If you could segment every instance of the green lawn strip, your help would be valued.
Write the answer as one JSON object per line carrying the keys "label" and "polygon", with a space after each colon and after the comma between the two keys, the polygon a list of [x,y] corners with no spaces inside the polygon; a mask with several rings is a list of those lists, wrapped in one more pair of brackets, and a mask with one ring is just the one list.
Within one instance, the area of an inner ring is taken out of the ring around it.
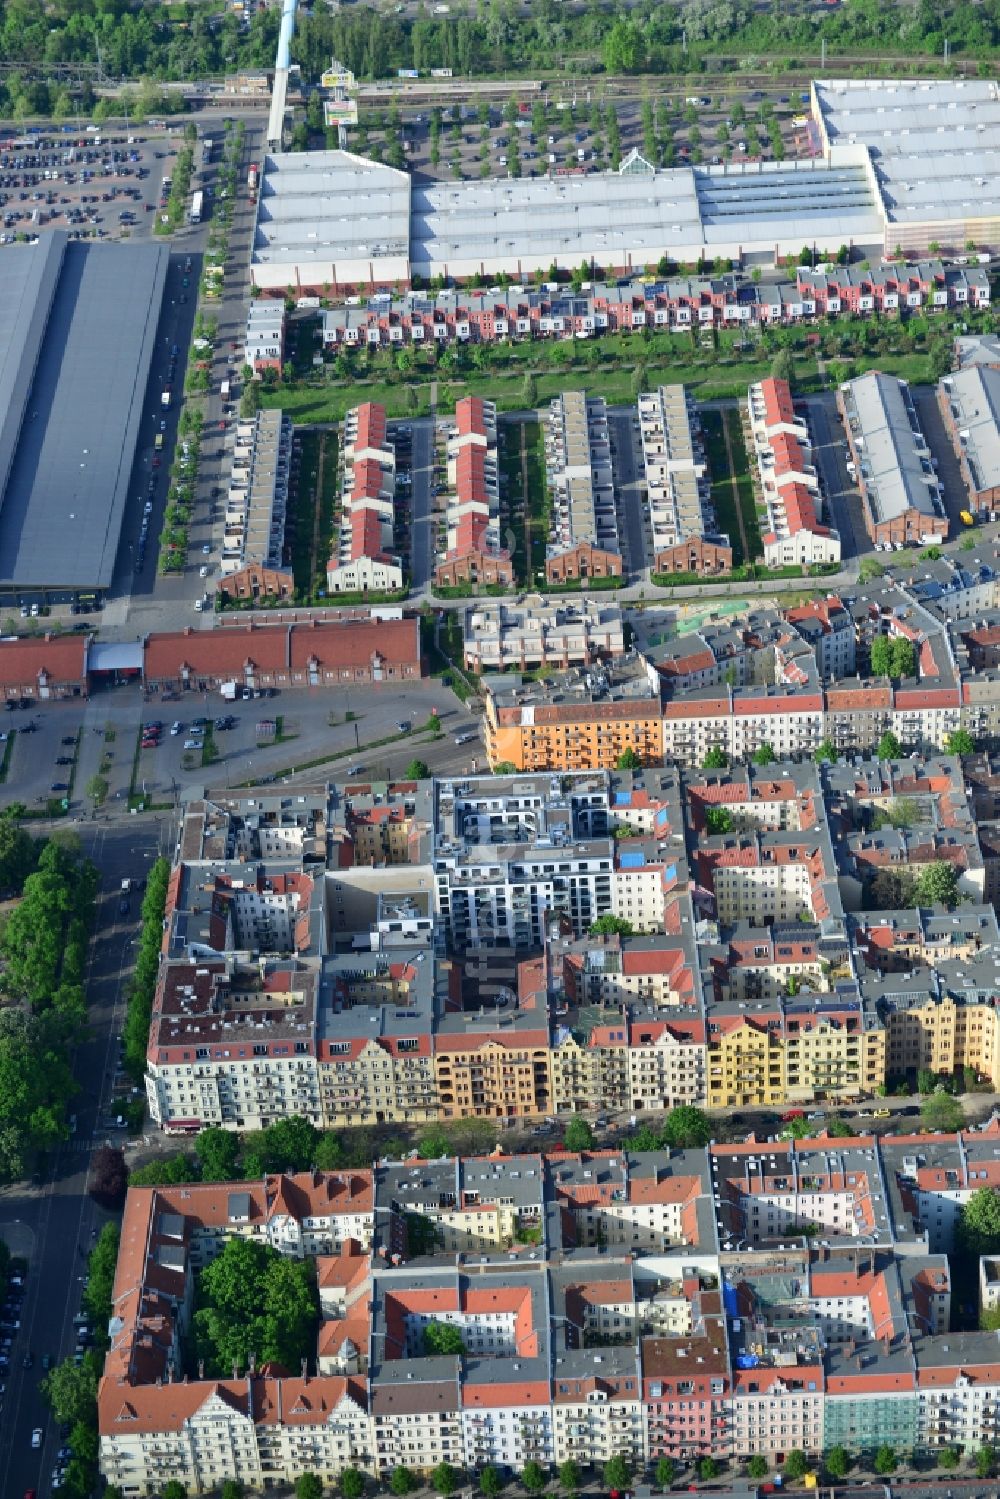
{"label": "green lawn strip", "polygon": [[2,759],[0,759],[0,783],[6,783],[9,771],[17,732],[16,728],[8,731],[3,751]]}
{"label": "green lawn strip", "polygon": [[290,518],[292,538],[291,556],[294,584],[297,593],[310,594],[312,586],[311,554],[316,483],[322,433],[304,430],[298,434],[300,446],[296,495]]}
{"label": "green lawn strip", "polygon": [[[405,735],[393,734],[384,738],[333,752],[305,761],[296,760],[293,766],[267,773],[272,779],[276,780],[293,773],[297,775],[304,771],[324,766],[337,761],[354,758],[359,754],[364,754],[391,744],[395,744],[404,739],[415,743],[434,740],[441,737],[423,729]],[[261,784],[261,777],[256,777],[245,781],[232,783],[234,789],[251,787]],[[257,748],[266,748],[267,744],[261,744]]]}
{"label": "green lawn strip", "polygon": [[315,532],[316,544],[312,585],[315,592],[326,587],[326,565],[332,553],[335,517],[339,498],[338,479],[338,433],[330,431],[323,434],[321,491],[317,499],[320,507],[318,525]]}
{"label": "green lawn strip", "polygon": [[521,427],[519,423],[504,423],[499,430],[500,470],[503,481],[501,488],[501,530],[506,544],[513,540],[512,557],[515,581],[521,585],[526,581],[527,560],[525,550],[524,515],[525,497],[522,491],[521,456]]}
{"label": "green lawn strip", "polygon": [[734,563],[737,568],[744,562],[743,549],[736,506],[737,500],[731,480],[731,473],[723,429],[722,413],[715,411],[702,411],[702,425],[706,442],[706,452],[710,469],[712,501],[720,530],[729,535]]}
{"label": "green lawn strip", "polygon": [[740,410],[729,409],[724,413],[730,441],[730,448],[736,470],[735,478],[740,510],[742,515],[749,553],[748,560],[753,561],[764,554],[746,446],[743,434]]}
{"label": "green lawn strip", "polygon": [[527,582],[529,586],[539,581],[538,574],[544,572],[545,560],[551,529],[551,504],[546,481],[543,430],[540,421],[532,420],[524,424],[524,440],[526,457],[527,499],[528,514],[531,521],[529,571]]}

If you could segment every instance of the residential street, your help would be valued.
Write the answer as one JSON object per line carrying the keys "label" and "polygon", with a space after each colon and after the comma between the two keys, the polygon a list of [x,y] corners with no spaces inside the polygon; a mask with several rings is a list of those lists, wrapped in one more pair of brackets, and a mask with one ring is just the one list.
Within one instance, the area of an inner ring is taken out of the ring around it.
{"label": "residential street", "polygon": [[[117,1043],[124,1012],[123,1000],[138,929],[139,904],[136,900],[128,917],[120,917],[118,907],[122,877],[145,875],[158,853],[172,854],[175,836],[171,819],[149,816],[113,824],[77,825],[85,850],[100,867],[101,884],[88,984],[92,1035],[75,1053],[74,1070],[80,1089],[74,1107],[79,1121],[76,1135],[54,1155],[38,1184],[20,1184],[0,1190],[0,1232],[14,1252],[27,1255],[29,1267],[20,1331],[15,1338],[0,1423],[0,1447],[6,1454],[3,1494],[47,1493],[59,1443],[58,1433],[39,1391],[42,1357],[48,1353],[54,1362],[71,1355],[75,1342],[71,1319],[79,1309],[86,1255],[108,1215],[86,1195],[90,1150],[107,1136],[100,1124],[113,1094]],[[41,1425],[45,1438],[40,1452],[30,1449],[31,1431]],[[22,1360],[30,1350],[34,1367],[25,1371]]]}

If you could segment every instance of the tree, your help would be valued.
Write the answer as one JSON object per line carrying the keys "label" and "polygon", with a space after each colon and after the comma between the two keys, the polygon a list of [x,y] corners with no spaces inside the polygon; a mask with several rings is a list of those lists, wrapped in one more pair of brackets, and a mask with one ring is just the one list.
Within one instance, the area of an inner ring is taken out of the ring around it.
{"label": "tree", "polygon": [[207,1182],[224,1182],[236,1179],[240,1139],[235,1132],[217,1127],[209,1127],[199,1133],[195,1142],[195,1152],[199,1162],[201,1179]]}
{"label": "tree", "polygon": [[760,1454],[755,1454],[747,1461],[747,1472],[748,1476],[756,1480],[760,1480],[766,1478],[769,1470],[768,1463],[765,1457]]}
{"label": "tree", "polygon": [[363,1473],[355,1467],[347,1467],[340,1473],[339,1482],[341,1492],[345,1499],[361,1499],[365,1489],[365,1478]]}
{"label": "tree", "polygon": [[73,1425],[78,1422],[96,1423],[98,1382],[100,1375],[100,1362],[97,1355],[88,1352],[79,1366],[69,1358],[53,1367],[42,1379],[40,1389],[58,1424]]}
{"label": "tree", "polygon": [[775,762],[776,758],[773,748],[769,743],[764,742],[754,751],[751,758],[754,764],[761,767],[765,767],[770,765]]}
{"label": "tree", "polygon": [[431,1476],[431,1485],[443,1499],[448,1499],[458,1486],[459,1478],[459,1473],[450,1463],[443,1461],[433,1469]]}
{"label": "tree", "polygon": [[403,779],[407,781],[415,781],[428,779],[431,773],[428,763],[418,757],[409,762],[404,772]]}
{"label": "tree", "polygon": [[724,751],[719,748],[710,748],[706,754],[703,761],[703,769],[726,769],[728,765],[728,758]]}
{"label": "tree", "polygon": [[453,1155],[454,1151],[452,1143],[448,1136],[440,1126],[431,1126],[417,1139],[417,1147],[421,1157],[426,1160],[435,1160]]}
{"label": "tree", "polygon": [[417,1485],[416,1475],[407,1467],[403,1465],[397,1465],[392,1471],[389,1484],[390,1492],[399,1499],[403,1499],[413,1491]]}
{"label": "tree", "polygon": [[672,1459],[664,1456],[657,1461],[655,1472],[655,1483],[661,1489],[667,1489],[671,1487],[676,1478],[676,1465]]}
{"label": "tree", "polygon": [[826,1133],[834,1137],[849,1138],[854,1136],[855,1131],[848,1120],[840,1116],[836,1115],[826,1122]]}
{"label": "tree", "polygon": [[578,1153],[591,1150],[594,1145],[594,1138],[593,1131],[589,1123],[579,1115],[573,1115],[567,1122],[564,1134],[564,1146],[567,1151]]}
{"label": "tree", "polygon": [[525,1465],[521,1475],[521,1482],[526,1491],[530,1494],[539,1494],[545,1489],[547,1482],[547,1476],[541,1465],[536,1460],[529,1460]]}
{"label": "tree", "polygon": [[631,936],[633,932],[633,925],[629,920],[610,914],[606,914],[595,920],[588,929],[591,936],[610,935]]}
{"label": "tree", "polygon": [[632,1469],[627,1459],[622,1454],[617,1454],[606,1462],[603,1471],[605,1487],[622,1492],[626,1491],[630,1488],[632,1481]]}
{"label": "tree", "polygon": [[175,1479],[166,1481],[161,1491],[161,1499],[186,1499],[186,1490],[183,1484]]}
{"label": "tree", "polygon": [[873,676],[888,676],[890,672],[890,647],[888,637],[880,634],[873,639],[870,649],[870,671]]}
{"label": "tree", "polygon": [[951,909],[958,903],[958,876],[954,865],[945,860],[937,860],[922,868],[917,878],[915,893],[918,903],[922,905],[942,904]]}
{"label": "tree", "polygon": [[808,1463],[804,1452],[800,1449],[792,1449],[785,1456],[783,1467],[785,1477],[794,1481],[802,1479],[808,1470]]}
{"label": "tree", "polygon": [[837,1445],[830,1449],[825,1458],[825,1466],[828,1473],[833,1479],[840,1480],[845,1479],[850,1469],[851,1461],[846,1448],[841,1445]]}
{"label": "tree", "polygon": [[318,1476],[310,1472],[305,1472],[296,1480],[295,1487],[296,1499],[322,1499],[323,1491],[323,1485]]}
{"label": "tree", "polygon": [[97,805],[103,804],[107,797],[109,789],[109,784],[106,778],[98,774],[94,774],[88,779],[84,793]]}
{"label": "tree", "polygon": [[497,776],[507,776],[515,774],[517,770],[516,765],[510,761],[499,761],[493,768],[493,774]]}
{"label": "tree", "polygon": [[572,1495],[578,1492],[582,1476],[579,1464],[572,1459],[567,1459],[560,1465],[558,1473],[559,1484],[565,1494]]}
{"label": "tree", "polygon": [[989,1187],[983,1187],[976,1190],[964,1205],[961,1211],[957,1228],[957,1240],[967,1254],[975,1258],[996,1253],[1000,1247],[1000,1190]]}
{"label": "tree", "polygon": [[454,1325],[431,1320],[425,1327],[423,1337],[425,1355],[460,1356],[465,1353],[465,1347],[460,1328]]}
{"label": "tree", "polygon": [[887,731],[881,737],[877,746],[876,752],[878,760],[892,760],[900,758],[902,754],[902,747],[898,738],[893,732]]}
{"label": "tree", "polygon": [[616,768],[621,771],[632,771],[641,770],[643,766],[642,760],[635,750],[628,748],[616,759]]}
{"label": "tree", "polygon": [[101,1146],[93,1157],[91,1175],[90,1194],[99,1204],[110,1209],[119,1208],[124,1201],[128,1182],[128,1175],[123,1152],[115,1147]]}
{"label": "tree", "polygon": [[485,1499],[495,1499],[500,1494],[502,1487],[502,1482],[496,1467],[492,1465],[487,1465],[481,1471],[479,1477],[479,1489]]}
{"label": "tree", "polygon": [[890,1445],[884,1444],[878,1448],[874,1462],[874,1470],[881,1476],[888,1476],[894,1473],[898,1465],[896,1453]]}
{"label": "tree", "polygon": [[959,729],[952,732],[947,738],[947,750],[949,754],[962,756],[974,754],[976,747],[975,742],[971,734],[966,729]]}
{"label": "tree", "polygon": [[705,819],[706,831],[713,835],[720,835],[728,833],[733,825],[731,813],[724,807],[710,807],[706,813]]}
{"label": "tree", "polygon": [[992,1447],[985,1444],[976,1451],[974,1458],[975,1469],[978,1477],[984,1479],[989,1478],[993,1473],[996,1462],[996,1454]]}
{"label": "tree", "polygon": [[949,1446],[940,1450],[937,1454],[937,1465],[941,1468],[947,1470],[952,1470],[958,1467],[960,1462],[960,1454],[958,1450]]}
{"label": "tree", "polygon": [[678,1105],[669,1111],[664,1121],[661,1136],[664,1143],[675,1149],[703,1149],[713,1137],[714,1131],[708,1116],[700,1109],[692,1105]]}
{"label": "tree", "polygon": [[935,1092],[923,1102],[921,1109],[921,1121],[925,1130],[955,1133],[964,1127],[965,1121],[964,1112],[960,1103],[956,1098],[944,1092]]}
{"label": "tree", "polygon": [[696,1466],[699,1478],[703,1481],[709,1481],[717,1477],[719,1470],[718,1462],[714,1458],[706,1456],[700,1459]]}
{"label": "tree", "polygon": [[828,738],[824,738],[817,747],[814,756],[815,760],[819,763],[826,762],[831,764],[836,763],[838,756],[838,750],[832,740]]}
{"label": "tree", "polygon": [[275,1121],[264,1130],[248,1134],[243,1140],[244,1176],[251,1179],[272,1173],[296,1172],[311,1169],[320,1134],[309,1120],[301,1116],[292,1115]]}
{"label": "tree", "polygon": [[771,366],[771,377],[776,380],[781,380],[790,385],[794,383],[795,375],[792,354],[788,349],[780,349],[774,356]]}
{"label": "tree", "polygon": [[605,36],[602,50],[605,69],[608,74],[618,75],[634,71],[640,64],[642,57],[642,40],[640,28],[636,22],[629,17],[619,16]]}
{"label": "tree", "polygon": [[197,1287],[196,1309],[192,1319],[192,1335],[197,1357],[204,1361],[210,1376],[228,1376],[234,1365],[246,1369],[252,1352],[259,1363],[276,1362],[291,1370],[312,1355],[318,1318],[318,1299],[313,1262],[288,1259],[264,1243],[230,1239],[220,1253],[201,1273]]}

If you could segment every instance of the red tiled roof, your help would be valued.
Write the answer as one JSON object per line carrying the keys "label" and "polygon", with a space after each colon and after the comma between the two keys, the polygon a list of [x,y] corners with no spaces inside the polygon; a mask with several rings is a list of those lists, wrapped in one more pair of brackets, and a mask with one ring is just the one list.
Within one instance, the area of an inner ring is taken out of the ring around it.
{"label": "red tiled roof", "polygon": [[86,674],[87,639],[75,635],[66,637],[46,636],[41,639],[23,639],[0,642],[0,687],[14,687],[40,680],[43,673],[52,683],[84,683]]}

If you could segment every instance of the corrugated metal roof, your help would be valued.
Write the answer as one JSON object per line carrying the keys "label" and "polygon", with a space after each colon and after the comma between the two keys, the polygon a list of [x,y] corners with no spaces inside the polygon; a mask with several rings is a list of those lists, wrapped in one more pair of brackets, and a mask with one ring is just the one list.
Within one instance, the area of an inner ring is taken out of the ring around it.
{"label": "corrugated metal roof", "polygon": [[[147,386],[168,262],[168,249],[154,244],[102,246],[70,243],[61,233],[22,253],[44,257],[40,290],[53,267],[48,257],[61,256],[50,299],[41,294],[33,307],[30,333],[22,340],[20,379],[30,381],[30,392],[0,509],[0,582],[23,587],[104,588],[111,582]],[[17,294],[17,285],[0,276],[0,304]],[[38,355],[33,371],[27,362],[35,347]]]}

